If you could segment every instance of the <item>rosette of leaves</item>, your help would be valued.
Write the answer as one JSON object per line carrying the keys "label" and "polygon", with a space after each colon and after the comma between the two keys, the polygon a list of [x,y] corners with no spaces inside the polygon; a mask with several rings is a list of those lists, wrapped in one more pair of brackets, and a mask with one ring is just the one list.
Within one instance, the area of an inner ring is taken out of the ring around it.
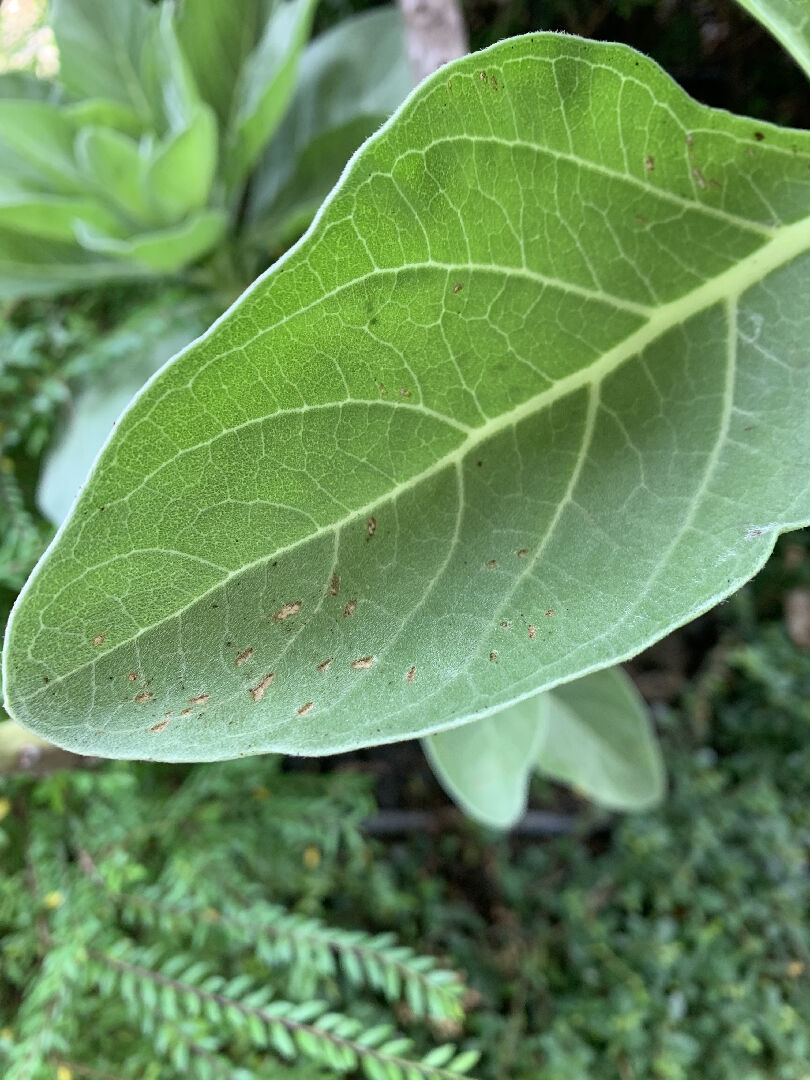
{"label": "rosette of leaves", "polygon": [[[284,238],[306,223],[310,207],[266,195],[294,185],[299,168],[307,175],[300,189],[311,185],[310,141],[329,143],[318,180],[329,189],[350,153],[396,106],[410,87],[399,22],[392,8],[349,20],[355,48],[376,50],[376,63],[357,67],[348,83],[341,78],[346,29],[326,33],[307,49],[316,0],[167,0],[155,5],[142,0],[53,0],[49,15],[60,57],[59,74],[53,83],[17,73],[0,78],[0,299],[81,286],[115,279],[180,273],[218,250],[223,253],[208,273],[212,285],[238,292]],[[253,178],[265,195],[251,211],[249,240],[243,228]],[[279,129],[290,106],[302,119],[293,136]],[[318,98],[321,87],[328,88],[329,101]]]}

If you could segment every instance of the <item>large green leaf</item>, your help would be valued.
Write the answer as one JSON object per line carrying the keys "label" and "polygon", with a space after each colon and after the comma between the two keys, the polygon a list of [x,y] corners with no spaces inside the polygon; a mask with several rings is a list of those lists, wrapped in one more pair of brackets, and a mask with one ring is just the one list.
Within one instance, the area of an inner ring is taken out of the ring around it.
{"label": "large green leaf", "polygon": [[551,694],[541,694],[518,703],[495,715],[429,735],[423,741],[423,748],[435,775],[450,796],[470,817],[484,825],[501,829],[508,829],[521,818],[526,809],[529,781],[540,746],[545,738]]}
{"label": "large green leaf", "polygon": [[74,749],[121,756],[212,758],[271,750],[318,753],[427,733],[476,717],[629,655],[726,596],[760,567],[780,530],[810,521],[810,435],[807,283],[810,266],[810,133],[782,130],[698,106],[652,63],[628,48],[534,34],[456,62],[427,80],[357,156],[305,239],[140,393],[100,457],[69,520],[22,593],[6,635],[4,676],[9,708],[21,722]]}
{"label": "large green leaf", "polygon": [[298,63],[310,32],[313,15],[318,0],[282,0],[274,8],[265,25],[263,34],[256,47],[244,62],[235,87],[224,164],[226,178],[232,187],[241,182],[258,159],[281,120],[293,94]]}
{"label": "large green leaf", "polygon": [[408,64],[401,15],[395,7],[383,7],[345,19],[309,44],[301,57],[294,98],[250,183],[249,239],[280,251],[308,225],[357,146],[381,125],[411,90],[412,80]]}
{"label": "large green leaf", "polygon": [[201,209],[207,204],[214,179],[218,154],[217,127],[214,112],[207,106],[200,104],[193,114],[187,127],[169,136],[157,150],[149,165],[145,180],[150,198],[158,210],[170,221],[175,220],[192,210]]}
{"label": "large green leaf", "polygon": [[536,752],[536,763],[540,772],[571,785],[597,802],[610,808],[627,810],[647,808],[661,799],[664,789],[664,773],[659,749],[643,702],[630,680],[620,668],[599,671],[559,686],[548,695],[545,729]]}
{"label": "large green leaf", "polygon": [[767,27],[780,41],[806,73],[810,77],[810,3],[806,0],[739,0],[740,4]]}

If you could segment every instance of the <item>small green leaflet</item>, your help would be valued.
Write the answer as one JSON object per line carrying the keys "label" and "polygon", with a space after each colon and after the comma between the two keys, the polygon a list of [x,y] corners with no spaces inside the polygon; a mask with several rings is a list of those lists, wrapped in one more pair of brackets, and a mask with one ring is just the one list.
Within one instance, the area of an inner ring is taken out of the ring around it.
{"label": "small green leaflet", "polygon": [[551,702],[551,694],[541,694],[520,702],[503,711],[467,724],[434,733],[423,740],[423,749],[437,778],[450,796],[470,817],[482,824],[499,829],[508,829],[517,822],[526,810],[529,780],[541,746],[546,738]]}
{"label": "small green leaflet", "polygon": [[646,58],[624,47],[543,34],[508,41],[440,70],[360,149],[304,239],[138,395],[102,453],[70,517],[20,597],[7,634],[3,670],[8,708],[19,721],[70,749],[118,757],[208,759],[271,751],[314,754],[422,735],[482,716],[632,654],[728,595],[761,567],[780,531],[810,522],[810,435],[807,284],[810,261],[810,133],[780,129],[698,106]]}
{"label": "small green leaflet", "polygon": [[423,747],[434,772],[452,799],[473,819],[490,827],[508,829],[517,822],[526,811],[529,777],[534,770],[570,786],[600,804],[616,811],[645,809],[661,799],[664,788],[664,774],[658,745],[644,704],[628,676],[619,668],[610,668],[581,677],[523,701],[489,717],[430,735],[423,740]]}

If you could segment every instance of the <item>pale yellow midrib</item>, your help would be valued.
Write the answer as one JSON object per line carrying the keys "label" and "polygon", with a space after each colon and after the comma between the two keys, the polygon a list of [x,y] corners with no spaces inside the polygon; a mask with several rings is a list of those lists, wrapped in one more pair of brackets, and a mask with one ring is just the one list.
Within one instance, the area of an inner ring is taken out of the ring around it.
{"label": "pale yellow midrib", "polygon": [[243,573],[316,540],[359,519],[364,519],[376,508],[416,487],[447,468],[458,464],[484,442],[576,391],[600,383],[633,356],[637,355],[669,330],[717,304],[737,298],[770,274],[810,249],[810,216],[778,230],[772,239],[729,269],[683,296],[656,309],[645,324],[590,365],[559,380],[550,387],[510,410],[472,430],[457,448],[388,492],[340,519],[313,531],[295,542],[275,550],[229,573],[209,589],[197,596],[184,607],[166,616],[64,675],[51,677],[50,682],[25,698],[26,704],[94,664],[101,658],[136,641],[145,633],[181,616],[193,606]]}

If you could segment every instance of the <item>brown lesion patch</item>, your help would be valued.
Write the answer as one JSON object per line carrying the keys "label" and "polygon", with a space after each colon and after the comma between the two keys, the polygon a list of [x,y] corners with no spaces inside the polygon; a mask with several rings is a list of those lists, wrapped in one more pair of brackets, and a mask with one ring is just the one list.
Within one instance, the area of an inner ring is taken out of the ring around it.
{"label": "brown lesion patch", "polygon": [[127,674],[127,681],[132,682],[136,682],[141,674],[137,671],[132,671]]}
{"label": "brown lesion patch", "polygon": [[652,155],[648,155],[645,159],[645,170],[649,172],[654,171],[655,167],[655,160]]}
{"label": "brown lesion patch", "polygon": [[349,599],[343,609],[343,616],[346,618],[352,616],[356,610],[357,606],[357,599]]}
{"label": "brown lesion patch", "polygon": [[327,671],[331,666],[333,662],[332,658],[328,658],[317,665],[316,670],[319,673],[323,673]]}
{"label": "brown lesion patch", "polygon": [[528,625],[528,635],[530,640],[535,640],[537,635],[537,628],[533,625]]}
{"label": "brown lesion patch", "polygon": [[555,611],[553,609],[549,609],[545,611],[545,616],[548,617],[552,617],[555,615]]}
{"label": "brown lesion patch", "polygon": [[376,533],[377,527],[377,522],[375,517],[372,516],[367,519],[366,525],[366,529],[369,540],[374,537]]}
{"label": "brown lesion patch", "polygon": [[297,715],[301,717],[307,716],[314,708],[314,702],[308,702],[297,710]]}
{"label": "brown lesion patch", "polygon": [[528,556],[528,549],[524,548],[520,548],[516,552],[517,557],[523,559]]}
{"label": "brown lesion patch", "polygon": [[355,660],[350,663],[350,667],[354,670],[367,670],[371,668],[375,662],[375,658],[372,656],[365,656],[367,657],[362,657]]}
{"label": "brown lesion patch", "polygon": [[249,692],[254,703],[259,703],[264,696],[267,689],[273,684],[275,677],[275,673],[273,672],[266,675],[259,681],[255,687],[251,688]]}
{"label": "brown lesion patch", "polygon": [[283,621],[288,618],[297,614],[301,611],[303,605],[301,601],[285,603],[272,617],[272,621],[277,622]]}
{"label": "brown lesion patch", "polygon": [[335,573],[330,577],[329,588],[329,592],[332,597],[336,597],[340,591],[340,577]]}
{"label": "brown lesion patch", "polygon": [[249,647],[237,655],[234,661],[235,666],[239,667],[243,665],[253,657],[254,653],[253,647]]}
{"label": "brown lesion patch", "polygon": [[92,640],[92,645],[95,647],[101,646],[105,640],[106,634],[100,633],[94,636]]}
{"label": "brown lesion patch", "polygon": [[461,292],[463,288],[463,283],[459,283],[454,284],[453,290],[453,294],[457,294]]}
{"label": "brown lesion patch", "polygon": [[489,653],[489,660],[492,662],[497,662],[499,653],[494,650]]}
{"label": "brown lesion patch", "polygon": [[151,691],[140,691],[134,698],[134,702],[139,705],[148,703],[155,696]]}
{"label": "brown lesion patch", "polygon": [[404,387],[399,387],[399,393],[402,397],[407,398],[411,397],[411,392],[408,388]]}
{"label": "brown lesion patch", "polygon": [[414,681],[416,676],[416,665],[412,665],[406,674],[405,678],[407,683],[411,685]]}
{"label": "brown lesion patch", "polygon": [[163,719],[155,724],[149,728],[149,733],[158,733],[164,730],[169,724],[169,719]]}
{"label": "brown lesion patch", "polygon": [[486,564],[486,568],[489,570],[494,570],[497,566],[497,561],[494,559],[489,559]]}
{"label": "brown lesion patch", "polygon": [[210,699],[211,694],[204,693],[189,699],[189,704],[193,706],[206,704]]}
{"label": "brown lesion patch", "polygon": [[192,713],[192,709],[187,707],[182,710],[180,714],[181,717],[185,717],[191,714]]}

